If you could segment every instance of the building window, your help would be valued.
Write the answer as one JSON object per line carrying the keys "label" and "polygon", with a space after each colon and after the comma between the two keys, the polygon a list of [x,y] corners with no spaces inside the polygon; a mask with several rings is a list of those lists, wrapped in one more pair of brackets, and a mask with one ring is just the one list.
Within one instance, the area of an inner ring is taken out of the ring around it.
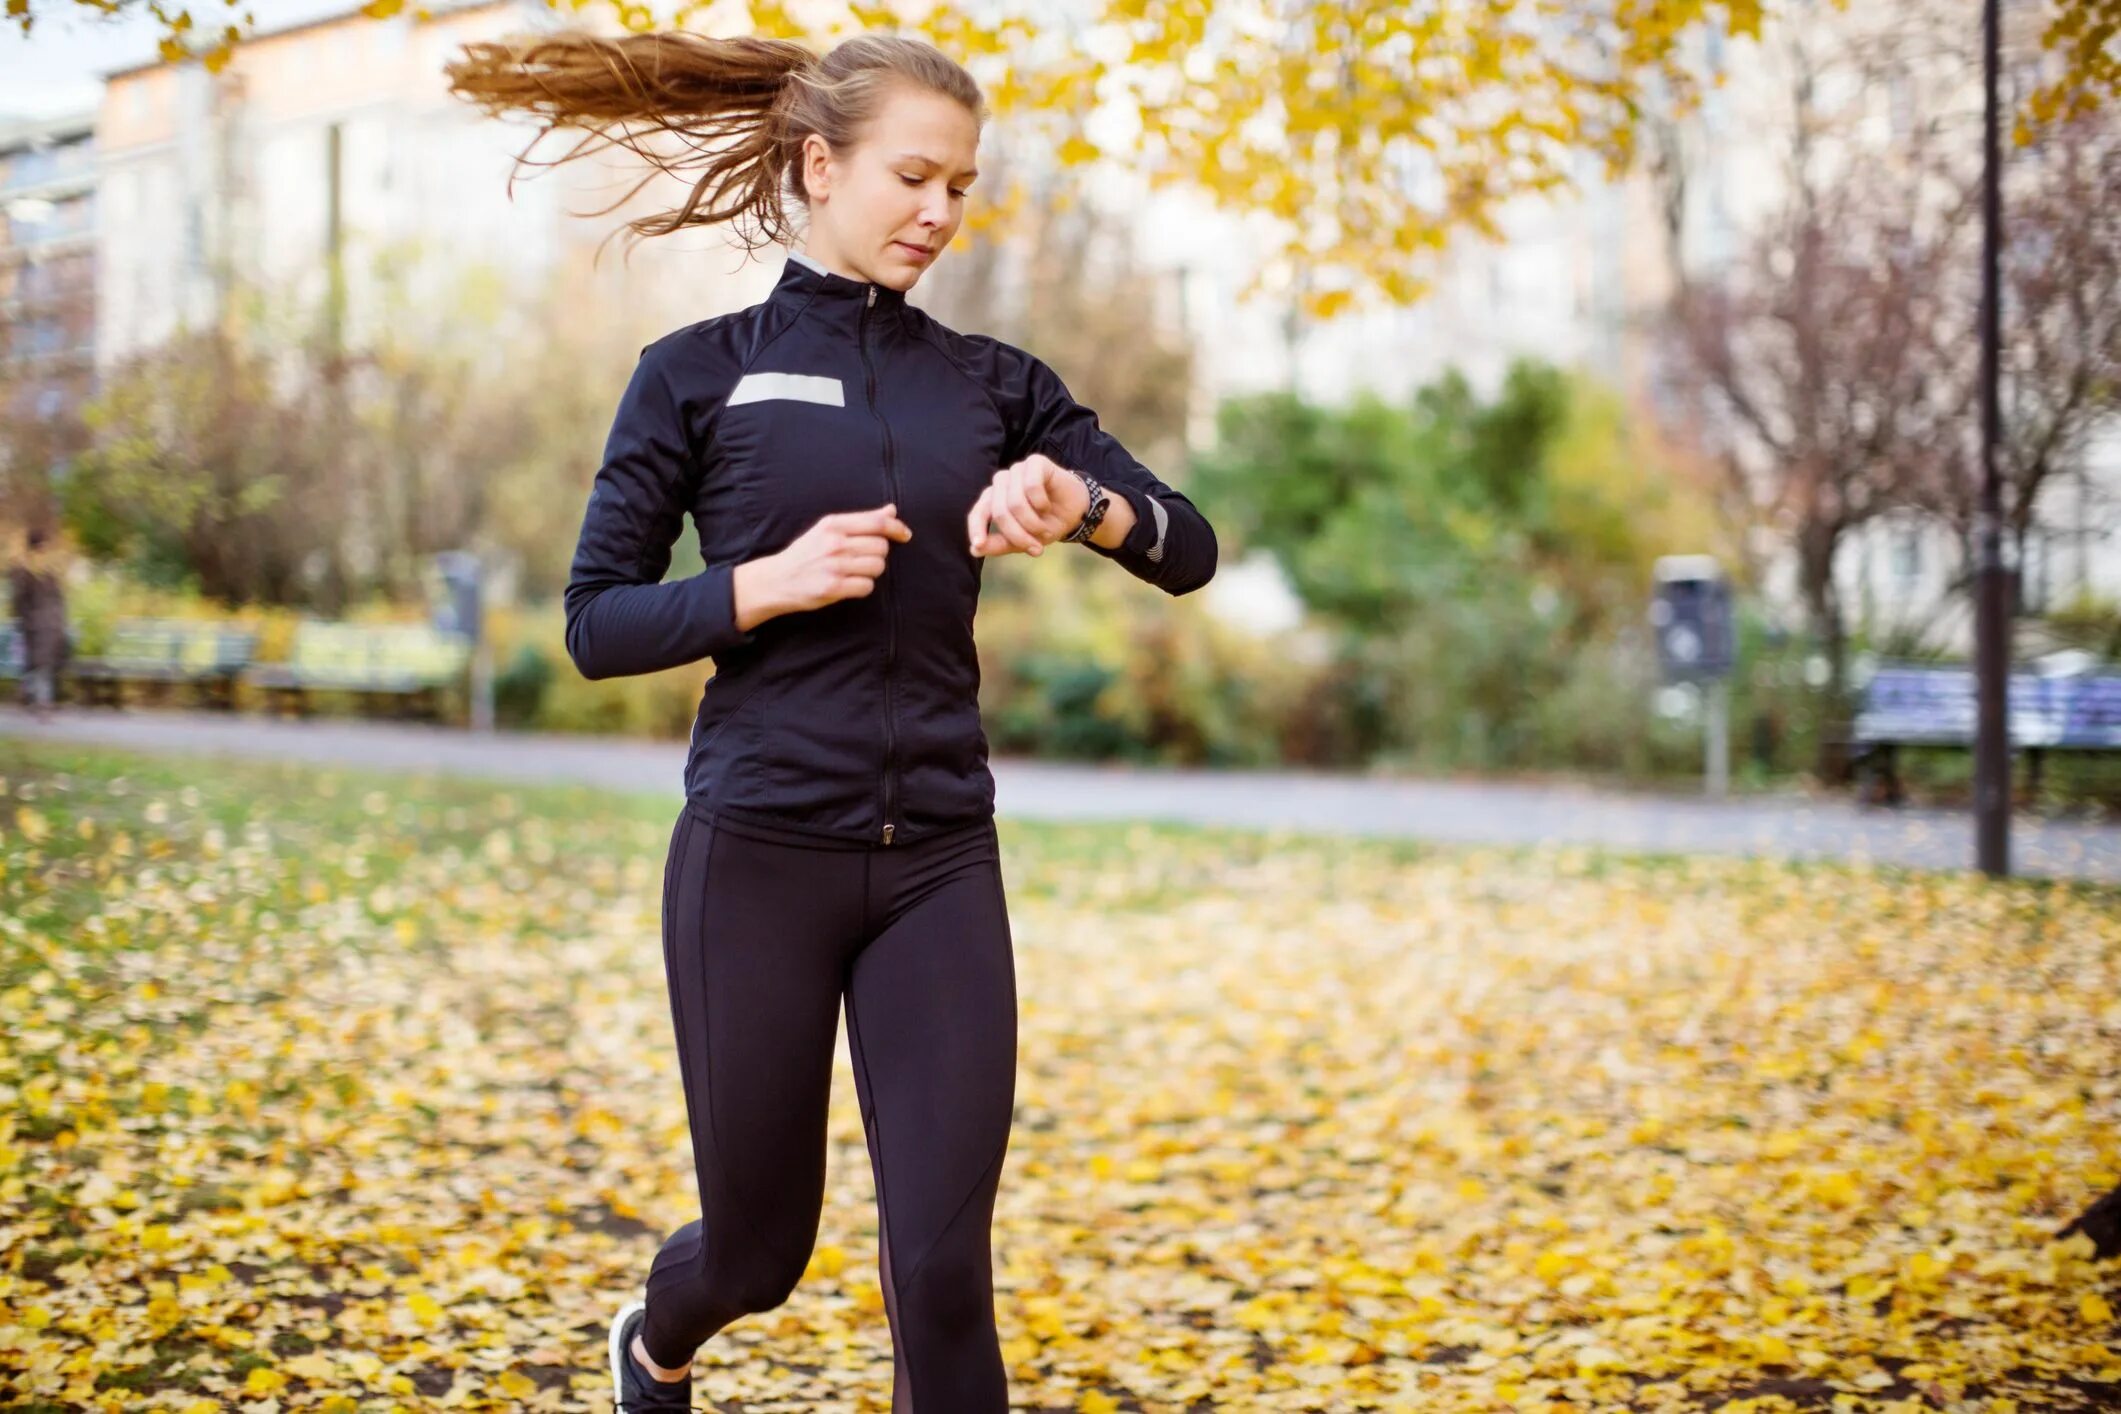
{"label": "building window", "polygon": [[2025,614],[2043,614],[2049,609],[2050,548],[2043,536],[2029,535],[2024,542],[2017,581],[2018,611]]}
{"label": "building window", "polygon": [[1920,576],[1922,567],[1921,532],[1917,525],[1904,524],[1896,530],[1893,544],[1892,565],[1894,576],[1902,587],[1911,586]]}

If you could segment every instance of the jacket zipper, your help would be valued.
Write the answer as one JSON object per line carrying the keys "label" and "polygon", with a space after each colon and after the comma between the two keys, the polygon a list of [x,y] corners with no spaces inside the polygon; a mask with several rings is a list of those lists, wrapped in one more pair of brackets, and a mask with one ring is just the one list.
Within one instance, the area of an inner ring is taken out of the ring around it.
{"label": "jacket zipper", "polygon": [[[892,669],[895,662],[896,632],[895,596],[887,584],[885,590],[887,614],[887,653],[884,678],[885,755],[883,773],[882,843],[888,846],[893,842],[894,824],[892,819],[895,791],[892,777],[895,752],[892,693]],[[876,405],[876,380],[868,349],[867,328],[869,312],[876,300],[876,287],[872,283],[868,289],[859,326],[858,340],[863,357],[869,405],[882,431],[887,494],[894,504],[899,500],[890,432]]]}

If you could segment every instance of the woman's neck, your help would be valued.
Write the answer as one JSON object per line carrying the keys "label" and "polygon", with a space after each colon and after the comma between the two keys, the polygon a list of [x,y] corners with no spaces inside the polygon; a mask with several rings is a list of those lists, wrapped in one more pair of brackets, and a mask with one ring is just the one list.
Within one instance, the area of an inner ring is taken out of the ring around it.
{"label": "woman's neck", "polygon": [[867,282],[868,277],[841,268],[834,262],[822,259],[804,249],[792,249],[789,257],[824,273],[835,274],[847,279]]}

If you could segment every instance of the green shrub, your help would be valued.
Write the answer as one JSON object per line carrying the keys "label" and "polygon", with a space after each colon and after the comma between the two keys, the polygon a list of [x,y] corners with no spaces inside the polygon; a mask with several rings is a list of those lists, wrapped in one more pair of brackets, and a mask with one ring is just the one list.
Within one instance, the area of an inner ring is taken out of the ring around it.
{"label": "green shrub", "polygon": [[555,676],[555,667],[545,652],[532,642],[518,643],[504,666],[496,671],[493,680],[494,716],[498,726],[529,727],[540,723],[545,695]]}
{"label": "green shrub", "polygon": [[2086,590],[2045,617],[2045,624],[2058,643],[2091,652],[2109,660],[2121,660],[2121,602],[2098,598]]}

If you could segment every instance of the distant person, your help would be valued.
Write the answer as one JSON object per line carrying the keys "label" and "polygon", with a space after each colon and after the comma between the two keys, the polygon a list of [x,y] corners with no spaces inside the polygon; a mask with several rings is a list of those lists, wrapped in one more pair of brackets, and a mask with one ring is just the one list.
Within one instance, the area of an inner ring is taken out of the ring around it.
{"label": "distant person", "polygon": [[23,655],[24,671],[18,685],[18,697],[43,722],[54,715],[58,678],[69,652],[63,561],[46,528],[38,524],[27,531],[25,552],[10,568],[11,610]]}
{"label": "distant person", "polygon": [[[1020,348],[943,326],[905,298],[960,228],[986,110],[978,85],[956,61],[915,38],[861,34],[820,57],[794,41],[666,33],[474,43],[448,68],[456,93],[497,114],[519,109],[623,143],[693,188],[682,209],[631,223],[646,236],[742,218],[759,224],[759,245],[801,237],[763,302],[678,327],[644,347],[619,405],[588,500],[564,598],[569,656],[593,680],[715,660],[695,724],[664,880],[662,945],[703,1215],[672,1232],[608,1334],[614,1398],[622,1413],[690,1408],[689,1368],[698,1346],[737,1318],[781,1306],[806,1268],[822,1216],[831,1067],[841,998],[879,1204],[882,1289],[896,1357],[891,1409],[929,1414],[1002,1414],[1010,1407],[993,1308],[990,1225],[1013,1114],[1017,1029],[1014,961],[978,693],[974,616],[986,557],[1077,543],[1173,596],[1201,588],[1216,570],[1217,540],[1202,512],[1128,453],[1048,366]],[[661,583],[687,513],[697,526],[706,570]]]}

